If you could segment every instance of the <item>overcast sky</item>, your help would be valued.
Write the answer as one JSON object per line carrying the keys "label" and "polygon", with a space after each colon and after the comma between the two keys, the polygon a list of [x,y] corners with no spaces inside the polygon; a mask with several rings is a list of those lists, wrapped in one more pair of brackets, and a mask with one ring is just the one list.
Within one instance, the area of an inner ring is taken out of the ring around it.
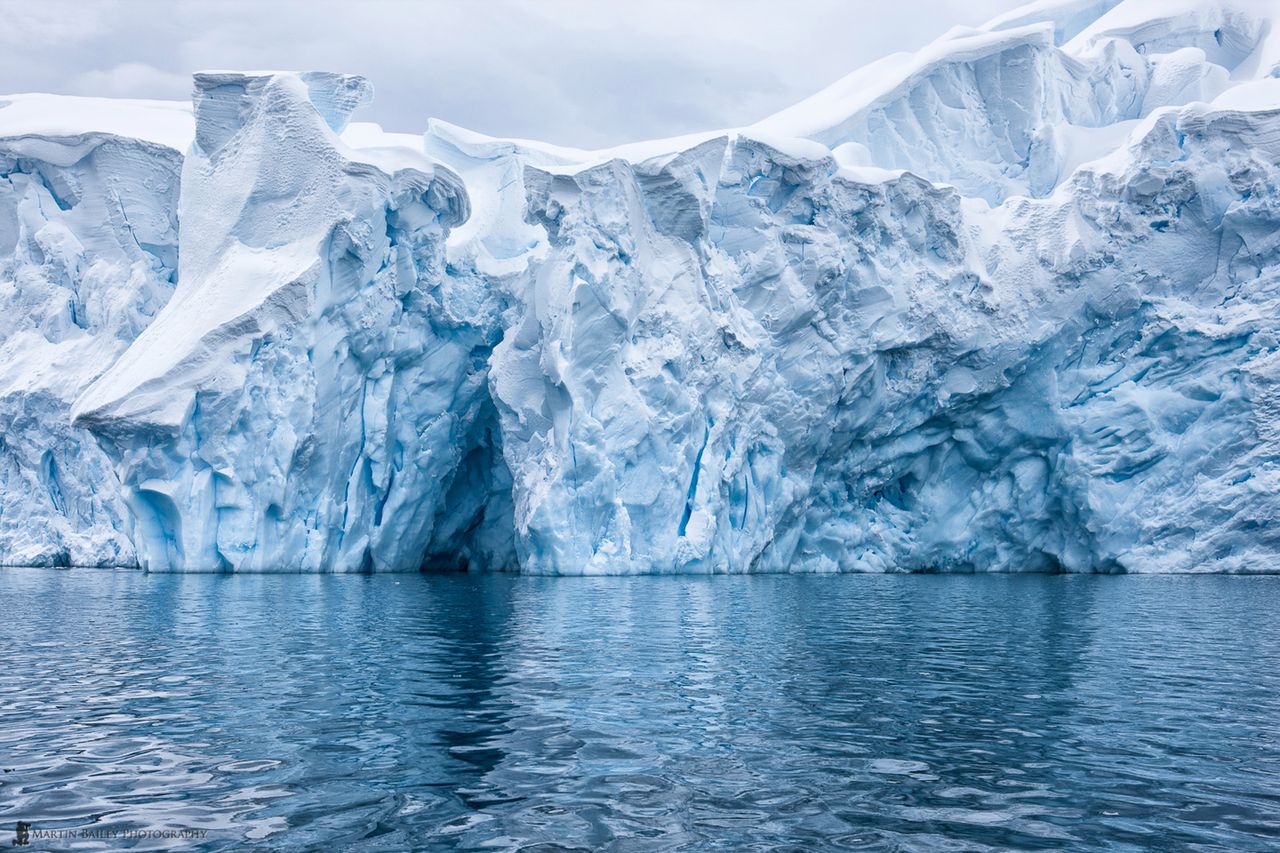
{"label": "overcast sky", "polygon": [[803,98],[859,66],[891,52],[918,48],[955,25],[975,25],[1022,2],[1018,0],[739,0],[589,2],[582,0],[287,0],[0,0],[0,93],[36,91],[130,97],[187,99],[191,71],[208,68],[352,71],[367,76],[375,86],[375,103],[355,116],[396,131],[421,132],[432,115],[486,133],[591,147],[750,123]]}

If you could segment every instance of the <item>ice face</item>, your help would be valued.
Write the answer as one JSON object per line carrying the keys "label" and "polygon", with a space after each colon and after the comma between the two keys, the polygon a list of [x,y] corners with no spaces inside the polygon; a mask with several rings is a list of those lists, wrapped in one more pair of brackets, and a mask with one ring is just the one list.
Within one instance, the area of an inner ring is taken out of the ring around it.
{"label": "ice face", "polygon": [[[437,552],[465,556],[492,506],[484,500],[445,500],[455,479],[470,492],[485,488],[492,465],[472,472],[491,446],[484,366],[499,329],[481,280],[446,274],[442,256],[445,231],[467,215],[467,199],[455,175],[426,163],[388,171],[352,156],[333,133],[366,85],[341,76],[209,74],[196,76],[195,144],[183,168],[179,285],[172,301],[117,363],[78,401],[75,423],[92,429],[119,467],[142,566],[156,570],[413,570]],[[507,556],[482,550],[479,555],[489,564]]]}
{"label": "ice face", "polygon": [[612,162],[572,176],[530,178],[530,211],[546,223],[551,246],[520,321],[495,352],[490,382],[503,419],[504,451],[515,482],[535,485],[515,501],[523,567],[528,571],[898,570],[1241,570],[1264,566],[1277,541],[1266,531],[1275,511],[1273,450],[1263,426],[1274,374],[1276,267],[1277,140],[1241,115],[1190,111],[1154,121],[1119,169],[1085,168],[1049,199],[1020,198],[994,211],[906,173],[874,184],[844,176],[832,160],[804,161],[744,137],[689,151],[655,170]]}
{"label": "ice face", "polygon": [[[435,121],[421,140],[347,121],[372,89],[349,74],[199,74],[178,199],[176,153],[154,142],[173,137],[177,113],[148,105],[145,140],[111,138],[121,155],[87,157],[62,136],[24,133],[31,116],[0,106],[0,139],[44,159],[7,177],[17,196],[0,232],[14,311],[3,342],[12,360],[0,412],[15,411],[0,464],[0,558],[139,564],[151,570],[365,571],[460,565],[548,574],[779,571],[1264,571],[1278,555],[1280,371],[1275,322],[1280,304],[1280,43],[1265,3],[1103,2],[1038,3],[977,30],[957,30],[915,55],[892,57],[753,127],[594,152],[485,137]],[[122,211],[103,228],[105,197]]]}
{"label": "ice face", "polygon": [[0,404],[0,563],[50,565],[130,565],[136,554],[125,529],[128,517],[111,464],[88,433],[70,427],[68,413],[74,399],[126,349],[171,297],[177,262],[177,203],[181,157],[177,151],[150,142],[98,133],[52,138],[18,135],[0,139],[0,319]]}

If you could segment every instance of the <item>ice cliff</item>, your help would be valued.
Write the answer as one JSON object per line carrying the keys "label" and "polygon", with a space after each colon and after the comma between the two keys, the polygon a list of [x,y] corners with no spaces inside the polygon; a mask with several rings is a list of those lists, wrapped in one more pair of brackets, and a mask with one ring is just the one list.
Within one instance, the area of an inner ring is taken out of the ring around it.
{"label": "ice cliff", "polygon": [[[189,135],[190,116],[165,104],[132,103],[115,105],[104,115],[100,104],[72,98],[58,99],[58,110],[70,122],[49,134],[48,98],[19,96],[0,100],[0,337],[0,560],[10,564],[111,565],[135,563],[136,552],[127,531],[128,516],[112,465],[87,431],[72,427],[67,413],[79,393],[116,360],[165,305],[173,291],[177,264],[179,175],[183,156],[165,141]],[[151,131],[130,137],[110,131],[147,126]]]}
{"label": "ice cliff", "polygon": [[324,73],[197,74],[192,106],[9,96],[0,111],[0,547],[0,563],[139,564],[151,570],[373,571],[463,566],[554,574],[696,571],[1275,571],[1280,548],[1280,39],[1272,3],[1088,0],[1032,5],[976,29],[958,29],[916,54],[892,56],[751,127],[592,152],[483,136],[434,120],[421,138],[347,120],[372,94],[362,78]]}

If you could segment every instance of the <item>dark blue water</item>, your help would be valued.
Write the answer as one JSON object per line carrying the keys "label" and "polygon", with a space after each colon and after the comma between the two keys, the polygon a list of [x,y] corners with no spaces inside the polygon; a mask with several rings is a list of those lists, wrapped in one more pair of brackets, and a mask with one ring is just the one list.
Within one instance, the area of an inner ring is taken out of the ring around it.
{"label": "dark blue water", "polygon": [[794,577],[569,579],[486,577],[149,576],[131,572],[5,570],[0,574],[0,845],[11,844],[18,821],[29,822],[30,849],[356,850],[537,849],[695,850],[788,849],[979,850],[990,849],[1272,849],[1280,835],[1280,577]]}

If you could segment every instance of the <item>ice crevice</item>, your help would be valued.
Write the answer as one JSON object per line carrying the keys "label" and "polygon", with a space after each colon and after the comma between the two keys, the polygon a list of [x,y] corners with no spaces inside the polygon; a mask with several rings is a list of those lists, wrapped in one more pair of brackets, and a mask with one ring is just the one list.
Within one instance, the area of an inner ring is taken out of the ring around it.
{"label": "ice crevice", "polygon": [[1266,2],[1045,1],[862,69],[805,102],[751,126],[593,151],[482,136],[434,119],[420,137],[348,120],[373,94],[365,79],[331,72],[197,74],[193,106],[11,95],[0,109],[0,493],[0,563],[140,566],[151,571],[370,572],[468,568],[546,574],[785,571],[1248,572],[1274,570],[1280,539],[1280,121],[1280,37]]}

